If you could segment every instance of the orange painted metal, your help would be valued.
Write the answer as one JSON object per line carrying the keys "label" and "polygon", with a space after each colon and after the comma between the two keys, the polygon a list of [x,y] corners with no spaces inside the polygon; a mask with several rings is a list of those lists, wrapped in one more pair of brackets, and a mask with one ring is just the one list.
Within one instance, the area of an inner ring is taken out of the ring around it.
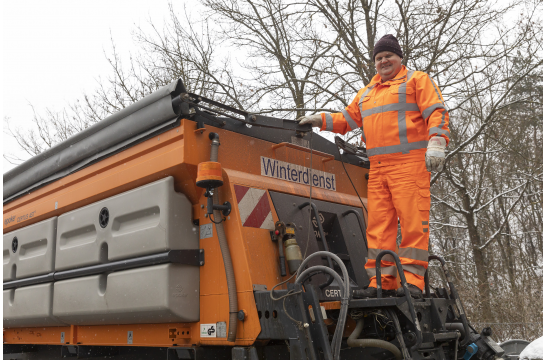
{"label": "orange painted metal", "polygon": [[336,310],[340,309],[340,301],[330,301],[332,302],[328,302],[320,303],[320,305],[324,307],[326,311],[327,310]]}
{"label": "orange painted metal", "polygon": [[[290,144],[274,148],[272,143],[225,130],[211,127],[196,131],[196,122],[182,119],[180,126],[101,161],[4,205],[3,212],[5,233],[72,210],[168,176],[174,176],[176,191],[184,193],[193,204],[193,218],[202,225],[211,223],[206,213],[207,200],[203,195],[205,190],[196,186],[197,168],[200,163],[210,161],[210,143],[207,132],[213,131],[219,134],[221,141],[218,161],[221,165],[224,185],[219,188],[220,204],[228,200],[232,205],[232,211],[223,224],[231,253],[238,294],[238,308],[245,311],[245,320],[238,322],[236,343],[228,343],[225,338],[200,338],[200,324],[228,322],[229,314],[227,286],[222,256],[215,229],[212,237],[200,240],[200,246],[205,252],[205,265],[200,268],[200,323],[175,323],[19,328],[4,329],[4,343],[19,344],[60,344],[61,332],[65,332],[65,342],[88,345],[144,346],[233,345],[247,346],[254,344],[261,330],[253,292],[253,284],[266,285],[268,290],[284,279],[280,274],[277,246],[271,241],[268,230],[242,226],[233,185],[239,185],[307,197],[311,194],[309,186],[277,179],[261,176],[261,156],[296,164],[335,174],[337,185],[336,191],[312,188],[313,199],[362,207],[339,161],[330,161],[331,155],[313,151],[311,164],[308,149]],[[347,164],[347,169],[364,201],[367,195],[365,175],[367,170]],[[274,222],[279,219],[268,194]],[[133,332],[132,344],[127,344],[128,330]]]}
{"label": "orange painted metal", "polygon": [[[298,145],[290,143],[285,142],[281,142],[283,143],[276,144],[272,146],[272,149],[275,150],[282,147],[286,147],[299,150],[304,152],[311,153],[311,150],[312,149],[308,148]],[[326,161],[333,160],[335,156],[315,150],[312,150],[312,154],[326,158],[321,161]]]}
{"label": "orange painted metal", "polygon": [[20,328],[4,329],[4,344],[33,344],[42,345],[46,344],[61,345],[61,333],[64,333],[65,342],[66,344],[70,331],[70,326],[63,327],[50,327],[28,328]]}
{"label": "orange painted metal", "polygon": [[201,187],[205,187],[200,184],[201,182],[212,181],[218,181],[223,182],[222,174],[221,169],[221,164],[217,162],[213,162],[209,161],[210,162],[203,162],[198,164],[196,183]]}

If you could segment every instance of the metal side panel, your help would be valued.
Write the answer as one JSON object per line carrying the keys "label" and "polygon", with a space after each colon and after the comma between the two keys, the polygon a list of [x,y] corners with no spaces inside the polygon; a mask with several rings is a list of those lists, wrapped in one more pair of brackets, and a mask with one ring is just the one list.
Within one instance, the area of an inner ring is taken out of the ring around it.
{"label": "metal side panel", "polygon": [[85,277],[55,282],[54,287],[53,314],[62,321],[72,325],[130,324],[142,323],[194,322],[199,320],[199,268],[194,266],[175,264],[165,264],[160,265]]}
{"label": "metal side panel", "polygon": [[174,191],[174,181],[171,176],[163,179],[106,199],[62,215],[58,221],[58,242],[55,265],[57,271],[64,270],[162,252],[169,250],[192,249],[198,248],[198,236],[197,229],[192,223],[192,207],[190,201],[184,195]]}
{"label": "metal side panel", "polygon": [[[347,268],[352,289],[368,287],[369,279],[365,269],[365,264],[367,260],[367,247],[364,238],[365,227],[361,227],[355,214],[346,212],[352,210],[357,212],[362,219],[363,213],[361,208],[313,199],[312,202],[316,205],[319,215],[319,220],[322,225],[329,250],[340,257]],[[308,202],[308,198],[273,191],[269,192],[280,221],[294,223],[296,227],[295,233],[297,242],[302,252],[309,254],[324,250],[324,246],[318,230],[318,221],[313,214],[309,229],[309,205],[301,209],[298,206]],[[340,300],[340,291],[341,285],[334,280],[330,285],[320,289],[319,297],[320,301]],[[310,284],[317,286],[325,283],[329,277],[324,274],[317,274],[309,280]],[[328,260],[324,257],[311,259],[308,266],[321,265],[328,266]]]}
{"label": "metal side panel", "polygon": [[3,281],[7,281],[45,274],[52,272],[54,268],[56,228],[57,224],[57,216],[43,221],[17,230],[3,235]]}
{"label": "metal side panel", "polygon": [[4,328],[17,327],[58,326],[66,325],[53,317],[52,312],[53,283],[47,283],[38,285],[3,291],[3,324]]}

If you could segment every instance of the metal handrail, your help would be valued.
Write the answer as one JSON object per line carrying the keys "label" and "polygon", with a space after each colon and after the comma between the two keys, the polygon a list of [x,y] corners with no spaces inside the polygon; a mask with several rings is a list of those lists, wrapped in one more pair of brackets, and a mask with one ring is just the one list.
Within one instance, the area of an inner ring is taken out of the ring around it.
{"label": "metal handrail", "polygon": [[377,294],[377,298],[382,298],[381,270],[381,266],[380,266],[382,257],[386,255],[391,255],[394,259],[400,278],[401,282],[407,301],[410,313],[415,325],[416,331],[417,340],[415,344],[411,347],[411,351],[416,351],[419,347],[422,342],[422,335],[418,319],[415,311],[413,302],[408,288],[406,279],[398,256],[394,251],[388,250],[382,250],[376,258],[376,272]]}
{"label": "metal handrail", "polygon": [[[451,291],[451,295],[455,301],[456,305],[458,308],[464,329],[466,335],[461,343],[462,346],[464,346],[469,342],[470,338],[467,334],[470,334],[469,329],[469,325],[460,298],[456,289],[453,282],[451,281],[450,274],[445,261],[442,257],[434,255],[428,256],[428,263],[432,260],[436,260],[440,262],[444,274],[448,284]],[[426,270],[425,279],[425,284],[426,296],[429,298],[430,294],[428,272]]]}
{"label": "metal handrail", "polygon": [[364,223],[362,217],[360,213],[353,209],[350,209],[342,213],[343,216],[345,216],[351,213],[356,215],[360,228],[361,231],[363,235],[364,241],[367,249],[368,251],[368,246],[366,234],[366,227],[362,224]]}
{"label": "metal handrail", "polygon": [[[318,226],[319,232],[322,242],[325,251],[330,251],[326,240],[322,225],[319,218],[319,213],[317,208],[315,204],[310,202],[306,202],[300,205],[299,206],[300,211],[307,206],[310,205],[316,219]],[[332,283],[334,279],[332,276],[329,276],[329,279],[324,283],[319,286],[320,290]],[[334,270],[334,267],[331,259],[328,257],[327,259],[329,267]]]}

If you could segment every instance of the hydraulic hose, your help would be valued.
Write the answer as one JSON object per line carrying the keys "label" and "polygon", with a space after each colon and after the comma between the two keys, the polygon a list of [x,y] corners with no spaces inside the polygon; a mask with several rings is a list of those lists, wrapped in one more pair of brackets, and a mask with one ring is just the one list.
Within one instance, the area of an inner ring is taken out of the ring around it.
{"label": "hydraulic hose", "polygon": [[[396,333],[396,337],[400,346],[402,354],[404,359],[409,360],[411,357],[409,352],[405,344],[399,320],[395,312],[391,309],[386,309],[386,313],[390,319],[394,322],[394,326]],[[453,359],[457,360],[456,357]]]}
{"label": "hydraulic hose", "polygon": [[[331,342],[331,350],[333,354],[333,359],[337,360],[340,359],[340,353],[343,333],[346,321],[350,296],[350,284],[347,270],[344,264],[338,256],[328,251],[318,251],[306,257],[298,268],[296,282],[301,282],[306,276],[312,272],[321,271],[326,272],[342,286],[341,307],[337,325]],[[334,260],[341,269],[343,277],[342,279],[333,269],[320,265],[310,267],[306,270],[302,271],[307,263],[313,258],[325,256]]]}
{"label": "hydraulic hose", "polygon": [[302,279],[303,279],[310,273],[318,271],[323,272],[325,272],[332,276],[339,284],[343,283],[343,281],[341,277],[337,274],[337,272],[330,268],[322,265],[318,265],[307,269],[302,272],[298,277],[295,282],[296,283],[300,283]]}
{"label": "hydraulic hose", "polygon": [[352,333],[349,337],[347,341],[348,346],[353,347],[375,347],[384,349],[392,352],[395,357],[399,360],[403,359],[401,352],[395,345],[387,341],[378,339],[357,339],[361,333],[363,329],[364,324],[363,319],[358,319],[356,327]]}
{"label": "hydraulic hose", "polygon": [[[227,282],[229,303],[229,323],[227,341],[231,342],[235,342],[236,338],[237,326],[238,303],[237,296],[236,284],[230,250],[228,245],[222,220],[223,218],[221,211],[217,210],[213,210],[215,222],[214,221],[220,247],[223,259]],[[212,140],[211,149],[210,161],[214,162],[218,162],[219,135],[215,133],[210,133],[209,138]],[[218,188],[215,188],[213,196],[213,204],[220,204]]]}
{"label": "hydraulic hose", "polygon": [[209,135],[210,140],[212,140],[210,157],[210,161],[217,162],[218,160],[218,154],[220,142],[219,141],[219,135],[216,133],[211,132]]}

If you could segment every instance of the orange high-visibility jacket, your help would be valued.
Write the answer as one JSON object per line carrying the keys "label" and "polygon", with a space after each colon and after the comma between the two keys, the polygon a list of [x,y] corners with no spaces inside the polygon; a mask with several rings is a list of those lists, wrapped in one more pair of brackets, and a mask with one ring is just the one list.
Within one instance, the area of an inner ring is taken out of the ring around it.
{"label": "orange high-visibility jacket", "polygon": [[340,113],[328,114],[322,113],[322,131],[329,131],[342,134],[357,128],[362,128],[362,140],[366,143],[367,154],[373,166],[382,166],[424,160],[428,141],[432,137],[438,135],[444,137],[449,143],[449,115],[440,91],[437,85],[426,73],[409,70],[403,65],[401,70],[394,79],[381,83],[381,77],[377,74],[367,86],[359,91],[352,103]]}

